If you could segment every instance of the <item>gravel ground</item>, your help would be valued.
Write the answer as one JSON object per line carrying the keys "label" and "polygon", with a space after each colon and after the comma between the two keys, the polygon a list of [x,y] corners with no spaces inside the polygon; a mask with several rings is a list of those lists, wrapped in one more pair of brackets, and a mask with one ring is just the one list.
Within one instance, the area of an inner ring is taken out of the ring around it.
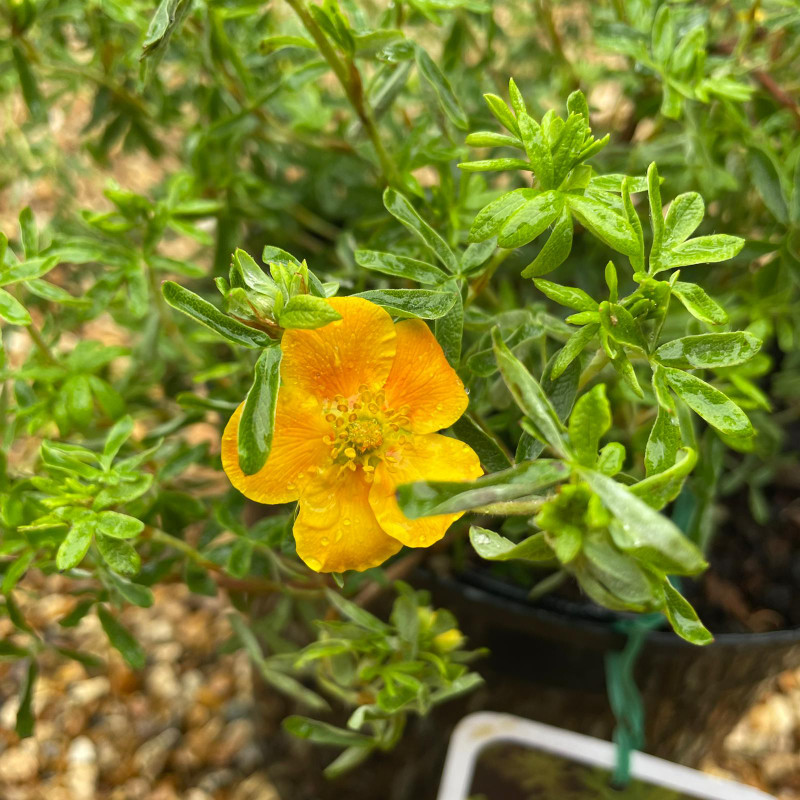
{"label": "gravel ground", "polygon": [[[64,630],[56,624],[75,604],[62,578],[55,576],[46,579],[34,578],[16,592],[29,620],[47,642],[92,653],[103,659],[106,665],[92,668],[45,653],[33,705],[38,721],[34,737],[20,741],[13,732],[21,672],[15,663],[0,663],[0,799],[12,800],[281,800],[265,769],[252,720],[253,690],[249,665],[243,653],[221,654],[219,650],[229,635],[225,599],[193,596],[180,584],[156,587],[156,602],[151,609],[128,608],[122,619],[144,644],[149,662],[141,674],[130,670],[109,646],[95,616],[86,616],[76,628]],[[724,751],[702,765],[707,771],[752,784],[774,794],[781,800],[800,800],[800,672],[783,672],[774,688],[753,707],[726,741]],[[15,636],[7,620],[0,620],[0,637]],[[282,800],[293,800],[285,791]]]}

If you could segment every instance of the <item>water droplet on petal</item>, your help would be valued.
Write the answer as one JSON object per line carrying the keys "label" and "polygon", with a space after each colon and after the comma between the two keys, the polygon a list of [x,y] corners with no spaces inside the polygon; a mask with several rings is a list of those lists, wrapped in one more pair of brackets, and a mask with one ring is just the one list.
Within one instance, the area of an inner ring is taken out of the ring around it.
{"label": "water droplet on petal", "polygon": [[308,567],[314,571],[319,572],[322,567],[322,563],[318,560],[312,557],[307,557],[305,561]]}
{"label": "water droplet on petal", "polygon": [[345,518],[342,520],[342,524],[345,526],[349,526],[351,525],[351,521],[349,518]]}
{"label": "water droplet on petal", "polygon": [[329,546],[330,542],[329,538],[327,537],[322,537],[320,541],[320,544],[324,547],[325,547]]}

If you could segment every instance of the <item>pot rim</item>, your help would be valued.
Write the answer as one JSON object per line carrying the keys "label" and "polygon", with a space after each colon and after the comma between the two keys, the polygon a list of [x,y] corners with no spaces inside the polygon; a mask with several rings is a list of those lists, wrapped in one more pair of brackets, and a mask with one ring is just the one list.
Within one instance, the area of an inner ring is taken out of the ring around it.
{"label": "pot rim", "polygon": [[[467,570],[456,575],[442,576],[423,569],[426,576],[462,594],[471,594],[473,600],[480,601],[489,606],[524,617],[539,619],[553,624],[564,625],[599,636],[607,637],[622,635],[612,625],[619,620],[635,618],[636,615],[615,612],[596,606],[583,605],[552,596],[545,596],[536,604],[527,601],[525,590],[475,570]],[[796,642],[800,642],[800,627],[764,632],[734,633],[715,633],[713,642],[705,647],[711,648],[751,646],[759,647]],[[651,630],[646,633],[647,642],[669,648],[698,648],[684,640],[670,630]]]}

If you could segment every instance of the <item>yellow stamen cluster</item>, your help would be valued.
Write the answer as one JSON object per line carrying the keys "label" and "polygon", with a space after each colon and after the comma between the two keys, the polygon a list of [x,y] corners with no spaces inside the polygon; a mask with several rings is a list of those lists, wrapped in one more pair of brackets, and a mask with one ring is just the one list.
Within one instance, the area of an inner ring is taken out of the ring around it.
{"label": "yellow stamen cluster", "polygon": [[403,446],[407,440],[403,430],[409,427],[408,407],[404,406],[397,410],[386,408],[384,391],[372,392],[365,384],[359,387],[359,394],[353,398],[346,398],[340,395],[336,396],[325,417],[333,429],[324,438],[325,443],[331,446],[330,455],[332,461],[347,469],[354,470],[361,466],[367,480],[371,480],[376,466],[382,460],[391,463],[397,459],[387,450],[395,452],[398,446]]}

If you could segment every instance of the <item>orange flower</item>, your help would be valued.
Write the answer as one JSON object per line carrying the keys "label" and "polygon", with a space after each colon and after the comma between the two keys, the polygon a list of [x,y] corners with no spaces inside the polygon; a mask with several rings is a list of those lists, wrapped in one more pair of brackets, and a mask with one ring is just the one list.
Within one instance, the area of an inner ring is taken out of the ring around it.
{"label": "orange flower", "polygon": [[281,386],[279,390],[272,447],[266,465],[255,475],[245,476],[238,464],[237,436],[242,405],[234,412],[222,437],[222,464],[233,485],[248,498],[271,505],[299,500],[300,508],[293,528],[298,554],[311,569],[320,572],[363,570],[379,565],[405,545],[424,548],[439,540],[460,513],[410,520],[402,513],[395,500],[396,485],[417,480],[471,481],[482,473],[476,453],[464,443],[435,432],[453,424],[467,408],[468,400],[463,385],[426,324],[418,319],[395,323],[384,309],[362,298],[348,297],[329,300],[342,319],[315,330],[286,330],[282,341]]}

